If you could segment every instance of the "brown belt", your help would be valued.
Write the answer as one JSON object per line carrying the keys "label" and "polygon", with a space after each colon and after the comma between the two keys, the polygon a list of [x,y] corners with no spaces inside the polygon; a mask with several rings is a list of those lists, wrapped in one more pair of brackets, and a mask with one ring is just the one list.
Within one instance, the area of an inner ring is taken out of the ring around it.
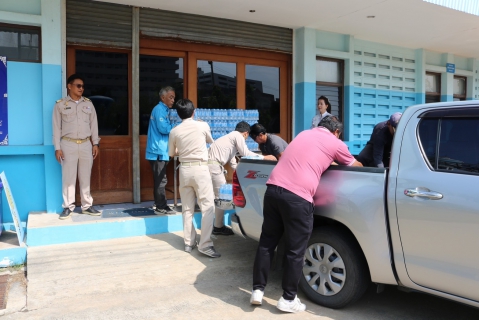
{"label": "brown belt", "polygon": [[60,139],[72,142],[75,142],[77,144],[81,144],[90,140],[90,137],[88,137],[84,139],[74,139],[66,137],[63,137]]}

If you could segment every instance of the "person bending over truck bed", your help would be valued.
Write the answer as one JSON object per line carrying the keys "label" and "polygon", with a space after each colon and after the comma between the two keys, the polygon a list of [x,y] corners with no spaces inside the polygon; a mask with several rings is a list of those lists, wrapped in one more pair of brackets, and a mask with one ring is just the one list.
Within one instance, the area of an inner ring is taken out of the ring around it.
{"label": "person bending over truck bed", "polygon": [[289,144],[280,137],[276,135],[266,133],[266,130],[264,126],[258,123],[256,123],[251,127],[250,136],[254,141],[258,143],[260,149],[263,155],[273,155],[278,161],[282,154],[288,145]]}
{"label": "person bending over truck bed", "polygon": [[[232,169],[236,169],[237,163],[235,157],[237,153],[242,156],[258,156],[257,154],[249,150],[245,142],[250,132],[250,126],[246,121],[241,121],[236,125],[235,130],[219,138],[212,143],[209,149],[208,154],[209,159],[208,162],[209,171],[211,176],[215,198],[219,200],[219,192],[221,185],[226,184],[224,165],[229,162]],[[214,235],[234,235],[233,231],[224,225],[224,210],[215,207],[215,218],[213,232]],[[264,160],[276,160],[276,158],[272,156],[264,156]]]}
{"label": "person bending over truck bed", "polygon": [[390,120],[378,123],[374,128],[369,141],[365,147],[356,158],[365,166],[368,167],[375,167],[384,168],[385,166],[389,166],[392,143],[396,127],[401,117],[402,113],[397,112],[390,116]]}
{"label": "person bending over truck bed", "polygon": [[297,297],[298,285],[304,264],[304,255],[313,226],[313,213],[314,209],[313,198],[322,174],[334,161],[340,164],[351,166],[363,166],[350,153],[345,143],[339,139],[344,125],[334,116],[323,118],[318,127],[301,132],[289,145],[284,152],[279,162],[274,168],[267,183],[267,188],[264,198],[262,231],[254,263],[253,278],[253,288],[250,303],[254,305],[261,305],[271,263],[276,248],[281,237],[285,234],[285,264],[282,282],[283,294],[277,304],[278,309],[285,312],[297,312],[304,311],[306,307]]}

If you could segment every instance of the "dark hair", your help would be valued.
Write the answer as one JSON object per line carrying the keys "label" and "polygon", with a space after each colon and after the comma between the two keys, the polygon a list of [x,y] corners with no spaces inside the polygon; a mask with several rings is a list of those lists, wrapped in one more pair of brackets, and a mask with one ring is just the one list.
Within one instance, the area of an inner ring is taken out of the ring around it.
{"label": "dark hair", "polygon": [[84,79],[83,78],[83,77],[78,74],[72,74],[72,75],[68,77],[67,82],[67,84],[70,84],[74,82],[74,80],[78,79],[85,83]]}
{"label": "dark hair", "polygon": [[193,114],[195,109],[194,105],[191,100],[187,99],[179,99],[175,104],[175,108],[177,111],[178,116],[182,119],[186,119],[191,118]]}
{"label": "dark hair", "polygon": [[246,122],[244,121],[242,121],[238,123],[235,128],[235,131],[242,132],[240,133],[247,132],[249,135],[249,133],[251,129],[250,125]]}
{"label": "dark hair", "polygon": [[328,98],[325,96],[321,96],[318,98],[318,102],[319,104],[319,100],[323,100],[326,104],[328,106],[327,108],[327,112],[330,113],[331,111],[331,103],[330,103]]}
{"label": "dark hair", "polygon": [[253,140],[257,139],[255,138],[261,134],[261,133],[266,134],[266,130],[264,126],[258,123],[257,123],[252,126],[251,125],[250,132],[250,136]]}
{"label": "dark hair", "polygon": [[343,130],[343,124],[339,121],[337,117],[332,115],[330,116],[324,117],[320,122],[318,126],[319,126],[323,127],[327,129],[332,133],[333,133],[337,130],[339,130],[340,134]]}

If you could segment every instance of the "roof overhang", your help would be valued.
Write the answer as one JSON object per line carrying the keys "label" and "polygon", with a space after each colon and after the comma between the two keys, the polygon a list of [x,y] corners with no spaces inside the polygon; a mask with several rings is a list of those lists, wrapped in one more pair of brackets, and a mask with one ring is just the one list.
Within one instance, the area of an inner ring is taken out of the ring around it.
{"label": "roof overhang", "polygon": [[462,56],[479,58],[479,16],[455,10],[421,0],[299,0],[294,1],[286,0],[265,0],[261,1],[253,0],[203,0],[199,1],[187,0],[164,1],[152,0],[103,0],[101,1],[134,6],[146,7],[237,20],[296,29],[303,27],[350,35],[358,39],[410,48],[422,48],[433,51],[450,53]]}

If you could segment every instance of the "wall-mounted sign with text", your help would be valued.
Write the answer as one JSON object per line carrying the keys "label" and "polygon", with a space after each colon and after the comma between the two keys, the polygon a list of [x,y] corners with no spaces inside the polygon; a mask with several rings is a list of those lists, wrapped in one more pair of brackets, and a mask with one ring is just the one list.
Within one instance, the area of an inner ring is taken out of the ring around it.
{"label": "wall-mounted sign with text", "polygon": [[446,69],[447,73],[453,73],[454,75],[455,71],[455,64],[450,63],[446,63]]}
{"label": "wall-mounted sign with text", "polygon": [[7,60],[5,56],[0,56],[0,146],[8,145],[8,107],[7,86]]}

